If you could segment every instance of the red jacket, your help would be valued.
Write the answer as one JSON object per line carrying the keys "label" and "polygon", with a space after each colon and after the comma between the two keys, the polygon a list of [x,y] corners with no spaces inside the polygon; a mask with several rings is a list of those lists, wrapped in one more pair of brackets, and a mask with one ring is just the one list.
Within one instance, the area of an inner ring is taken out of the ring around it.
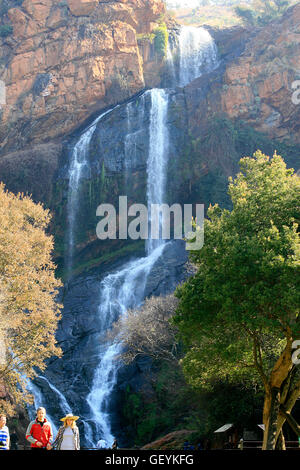
{"label": "red jacket", "polygon": [[31,447],[35,447],[34,448],[38,447],[36,444],[38,441],[42,443],[45,448],[49,442],[50,443],[53,437],[51,425],[45,418],[42,425],[36,420],[31,422],[28,427],[26,433],[26,439],[31,443]]}

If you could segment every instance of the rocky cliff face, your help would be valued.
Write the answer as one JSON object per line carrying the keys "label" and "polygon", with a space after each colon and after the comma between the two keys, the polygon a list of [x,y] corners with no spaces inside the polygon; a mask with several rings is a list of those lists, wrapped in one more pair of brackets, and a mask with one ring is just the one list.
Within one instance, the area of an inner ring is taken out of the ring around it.
{"label": "rocky cliff face", "polygon": [[131,96],[144,87],[142,60],[138,47],[136,35],[150,33],[159,17],[164,13],[164,3],[160,0],[122,0],[114,1],[90,0],[24,0],[21,6],[8,10],[8,16],[13,27],[13,34],[0,42],[0,79],[6,83],[7,104],[1,109],[0,137],[2,154],[10,150],[17,150],[29,144],[45,142],[51,139],[59,139],[80,124],[92,113]]}
{"label": "rocky cliff face", "polygon": [[[14,27],[13,36],[1,41],[1,77],[7,85],[7,104],[2,110],[0,126],[1,153],[0,162],[0,177],[12,191],[30,191],[36,200],[41,200],[55,212],[53,231],[57,238],[56,253],[62,260],[67,208],[68,172],[71,152],[81,125],[95,112],[131,97],[103,119],[97,126],[90,144],[89,161],[90,175],[82,181],[75,262],[76,277],[72,279],[62,294],[64,312],[57,338],[65,352],[64,359],[51,360],[45,376],[61,390],[74,410],[83,415],[87,412],[84,398],[89,390],[96,362],[93,351],[99,340],[98,329],[99,318],[98,305],[100,281],[106,273],[115,270],[129,257],[144,255],[144,246],[130,246],[118,240],[103,244],[95,237],[96,207],[102,202],[111,203],[117,208],[119,195],[128,194],[128,206],[133,202],[145,202],[150,102],[148,96],[137,93],[147,85],[160,83],[159,67],[154,70],[155,59],[150,44],[146,42],[139,50],[136,35],[147,36],[163,11],[163,3],[159,0],[98,1],[70,0],[63,2],[52,0],[24,0],[22,7],[11,9],[8,13]],[[227,177],[236,171],[239,158],[259,148],[269,154],[276,148],[280,152],[277,141],[287,138],[292,145],[283,156],[292,164],[298,156],[300,106],[293,105],[291,98],[291,82],[296,79],[299,56],[300,9],[298,5],[285,16],[282,24],[277,21],[263,30],[249,32],[239,28],[225,32],[212,30],[220,51],[220,67],[212,73],[201,77],[186,87],[170,91],[167,122],[170,134],[170,154],[168,172],[168,203],[224,203]],[[152,272],[146,290],[146,295],[170,292],[186,275],[184,268],[186,254],[175,245],[168,258],[162,259]],[[137,371],[146,373],[147,364],[138,364],[119,377],[118,390],[129,384],[136,390],[143,379]],[[38,382],[52,413],[59,408],[59,399],[44,378]]]}
{"label": "rocky cliff face", "polygon": [[221,98],[222,109],[232,118],[245,119],[256,129],[266,133],[272,138],[291,139],[296,142],[300,143],[300,107],[292,103],[292,83],[300,78],[300,3],[289,10],[282,20],[274,22],[257,33],[247,45],[245,52],[236,63],[227,68],[224,78],[224,83]]}
{"label": "rocky cliff face", "polygon": [[[49,385],[48,380],[58,388],[64,396],[72,410],[82,417],[90,416],[90,410],[85,397],[90,392],[95,370],[98,364],[97,352],[100,340],[104,340],[101,332],[101,309],[99,305],[101,281],[107,274],[118,271],[125,261],[120,259],[104,267],[93,270],[87,275],[81,276],[71,281],[68,287],[62,295],[64,306],[63,315],[57,335],[57,339],[64,352],[63,358],[52,358],[49,362],[47,369],[43,374],[46,378],[38,378],[34,381],[42,391],[49,415],[57,417],[58,412],[61,408],[60,398]],[[145,289],[145,297],[164,295],[173,291],[179,283],[184,281],[188,275],[185,265],[187,258],[183,242],[176,240],[172,244],[162,257],[154,266],[148,279]],[[118,374],[118,381],[111,400],[111,418],[112,430],[118,436],[121,447],[128,445],[128,437],[120,431],[119,415],[124,404],[119,400],[128,385],[135,392],[141,387],[150,368],[151,361],[141,357],[135,364],[121,369]],[[82,425],[79,421],[82,440],[82,445],[86,445],[84,437],[85,433]],[[137,258],[136,253],[125,260],[128,261]],[[86,421],[93,426],[93,422]]]}
{"label": "rocky cliff face", "polygon": [[[6,49],[9,44],[21,52],[17,56],[9,55],[7,74],[19,69],[19,77],[8,88],[8,105],[4,107],[0,129],[3,134],[0,178],[13,192],[28,191],[37,200],[45,202],[55,213],[53,229],[57,242],[56,249],[57,263],[63,259],[70,154],[78,134],[82,120],[109,104],[121,101],[147,85],[158,85],[163,79],[151,43],[147,38],[164,6],[158,1],[87,3],[82,0],[70,0],[62,11],[62,3],[52,3],[49,12],[43,3],[32,0],[25,0],[21,8],[13,9],[15,22],[19,14],[27,16],[26,25],[19,25],[12,38],[6,40]],[[300,50],[295,45],[299,38],[300,5],[286,13],[282,23],[276,22],[261,30],[248,31],[239,27],[227,30],[210,30],[219,48],[220,62],[218,69],[197,79],[185,88],[178,88],[170,93],[170,101],[168,123],[171,136],[171,154],[168,172],[168,197],[170,202],[225,203],[227,178],[238,170],[237,164],[242,155],[250,155],[259,148],[270,155],[276,149],[290,165],[298,169],[299,115],[300,106],[293,105],[291,84],[297,77],[296,66]],[[101,263],[103,258],[114,252],[121,256],[123,251],[131,248],[119,240],[100,245],[95,233],[97,205],[104,201],[117,207],[119,194],[128,194],[128,205],[133,201],[145,202],[146,162],[149,121],[149,101],[138,95],[108,114],[97,129],[91,142],[89,161],[91,169],[91,177],[82,181],[80,218],[76,246],[76,269]],[[50,26],[52,15],[64,11],[67,16],[63,22]],[[45,62],[41,69],[35,67],[36,51],[40,51]],[[12,92],[24,81],[28,82],[29,92]],[[294,149],[280,147],[278,141],[285,138],[294,145]],[[169,23],[171,42],[178,32],[178,26]],[[123,69],[127,72],[122,81],[115,81]],[[58,82],[47,81],[49,69]],[[29,111],[27,116],[21,105],[30,102]],[[97,75],[95,65],[101,62],[102,73]],[[43,41],[36,50],[32,46],[43,37]],[[63,83],[69,80],[72,85],[68,89]],[[10,148],[26,148],[7,153]],[[242,122],[248,126],[248,130],[241,129]],[[29,1],[33,12],[27,13]],[[33,23],[39,29],[33,34]],[[30,31],[31,37],[23,40]]]}
{"label": "rocky cliff face", "polygon": [[[209,85],[207,78],[191,84],[187,91],[187,97],[191,127],[196,135],[203,124],[205,128],[210,117],[222,113],[234,121],[244,121],[254,129],[267,135],[272,139],[284,140],[296,144],[300,144],[300,106],[293,103],[292,98],[294,91],[291,84],[300,78],[300,3],[289,9],[282,19],[273,22],[266,27],[248,32],[248,37],[244,50],[240,50],[237,57],[222,64],[218,72],[211,75]],[[228,40],[221,44],[225,33],[219,32],[220,54],[226,53],[226,47]]]}

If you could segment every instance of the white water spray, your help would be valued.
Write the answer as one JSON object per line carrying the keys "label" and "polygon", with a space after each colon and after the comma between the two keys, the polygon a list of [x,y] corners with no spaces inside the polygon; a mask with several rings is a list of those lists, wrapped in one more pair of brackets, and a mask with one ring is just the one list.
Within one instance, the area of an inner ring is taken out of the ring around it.
{"label": "white water spray", "polygon": [[[107,275],[100,285],[101,297],[99,308],[99,313],[101,320],[101,332],[107,331],[120,316],[125,314],[128,309],[139,306],[144,298],[144,293],[147,280],[156,261],[161,257],[165,244],[164,239],[148,240],[147,256],[125,264],[117,273]],[[117,337],[112,343],[104,342],[99,346],[99,364],[95,372],[93,384],[91,391],[87,398],[91,411],[91,420],[95,423],[96,441],[91,433],[87,436],[90,446],[101,438],[111,445],[113,438],[110,423],[110,416],[109,409],[111,394],[116,384],[117,374],[120,364],[117,358],[123,348]],[[166,123],[168,103],[168,95],[164,90],[154,89],[148,92],[151,96],[150,133],[149,153],[147,169],[148,174],[147,197],[149,207],[154,203],[161,204],[165,195],[165,175],[168,156],[168,131]]]}
{"label": "white water spray", "polygon": [[[166,245],[165,241],[161,239],[146,241],[147,256],[127,263],[117,272],[107,275],[100,285],[101,296],[99,304],[99,315],[101,322],[101,332],[104,336],[116,319],[121,315],[125,315],[127,310],[139,306],[143,302],[146,283],[153,267],[157,260],[161,257]],[[99,439],[103,438],[111,445],[113,438],[111,427],[110,405],[112,392],[116,384],[117,374],[120,364],[117,358],[122,349],[122,345],[116,338],[114,342],[104,340],[100,343],[97,351],[98,359],[98,365],[95,371],[93,383],[87,399],[91,411],[90,419],[84,420],[85,436],[90,446],[94,446]],[[147,184],[147,196],[148,208],[153,204],[160,204],[165,202],[165,192],[169,142],[167,122],[168,104],[168,93],[164,90],[155,89],[147,92],[151,94],[151,107],[149,137],[149,152],[147,166],[148,179]],[[209,72],[218,66],[217,49],[209,33],[201,28],[183,27],[179,39],[180,64],[179,71],[180,85],[184,86],[205,72]],[[97,124],[110,110],[99,116],[81,136],[73,150],[69,171],[68,216],[68,257],[67,268],[70,275],[74,254],[74,238],[80,195],[80,183],[82,178],[89,173],[88,155],[90,142]],[[125,170],[130,169],[132,163],[137,157],[136,149],[140,130],[131,128],[131,102],[127,106],[127,136],[125,140]],[[38,388],[32,385],[32,391],[39,403],[43,403],[43,398]],[[144,116],[144,96],[142,96],[139,110],[140,116]],[[61,407],[67,409],[66,405],[57,390]],[[171,68],[175,66],[168,50],[168,60]],[[48,382],[53,392],[55,387]],[[176,72],[172,68],[172,76]]]}
{"label": "white water spray", "polygon": [[67,243],[67,276],[69,277],[72,269],[74,253],[76,222],[78,211],[80,196],[80,183],[85,172],[87,177],[89,174],[89,167],[88,158],[90,142],[91,140],[97,125],[100,120],[114,109],[112,108],[103,113],[95,119],[89,127],[82,134],[73,149],[69,169],[69,182],[67,208],[68,220]]}
{"label": "white water spray", "polygon": [[217,52],[217,48],[215,43],[208,31],[203,28],[198,28],[190,26],[184,26],[181,30],[179,38],[179,54],[180,58],[179,79],[179,86],[185,86],[201,75],[205,72],[209,72],[218,66]]}

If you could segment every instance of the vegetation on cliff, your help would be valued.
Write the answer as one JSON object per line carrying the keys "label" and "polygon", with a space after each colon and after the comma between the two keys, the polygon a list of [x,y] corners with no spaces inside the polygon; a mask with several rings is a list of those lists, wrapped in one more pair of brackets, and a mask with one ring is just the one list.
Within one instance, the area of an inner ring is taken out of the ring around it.
{"label": "vegetation on cliff", "polygon": [[299,276],[300,242],[298,229],[300,217],[299,199],[300,189],[300,180],[277,154],[271,159],[258,151],[253,158],[245,158],[240,161],[241,171],[234,180],[230,180],[229,191],[233,207],[232,211],[221,209],[218,205],[208,208],[208,218],[205,222],[205,244],[201,251],[191,252],[191,259],[198,267],[197,273],[175,291],[180,303],[174,320],[180,331],[182,338],[189,349],[183,361],[184,373],[189,383],[196,387],[203,387],[211,381],[232,378],[233,381],[261,383],[265,393],[264,416],[265,431],[264,448],[273,449],[283,443],[282,426],[286,419],[280,413],[280,407],[291,411],[299,395],[300,387],[299,369],[292,363],[293,341],[299,338]]}
{"label": "vegetation on cliff", "polygon": [[194,25],[208,25],[222,27],[229,27],[244,23],[248,26],[262,26],[279,17],[285,12],[288,7],[297,3],[297,0],[246,0],[242,1],[238,0],[196,0],[193,2],[171,1],[166,3],[169,9],[169,13],[177,19],[180,23]]}
{"label": "vegetation on cliff", "polygon": [[[121,411],[122,424],[130,441],[139,446],[147,444],[159,436],[163,436],[172,431],[185,429],[193,432],[189,440],[197,440],[213,436],[213,431],[225,422],[231,422],[234,416],[235,423],[241,429],[245,426],[253,426],[261,420],[260,414],[263,403],[262,393],[254,389],[250,381],[246,382],[233,382],[227,379],[211,381],[209,387],[194,387],[186,381],[180,361],[184,356],[183,346],[178,339],[178,328],[169,321],[174,315],[179,300],[171,294],[164,297],[152,297],[146,300],[141,309],[131,310],[115,324],[111,334],[123,340],[125,348],[121,358],[128,364],[140,358],[147,363],[149,371],[144,376],[143,385],[140,390],[134,390],[128,385],[123,394],[122,401],[124,405]],[[178,447],[170,448],[182,448],[183,442],[178,441]],[[171,446],[175,445],[172,439]]]}
{"label": "vegetation on cliff", "polygon": [[55,267],[51,259],[53,247],[53,238],[46,233],[50,220],[49,212],[43,208],[41,204],[35,204],[31,199],[20,194],[16,196],[6,191],[3,185],[0,185],[0,361],[0,388],[1,392],[0,409],[11,413],[15,404],[23,402],[30,402],[30,396],[26,391],[26,376],[30,378],[35,375],[34,368],[45,369],[45,359],[51,356],[60,354],[60,349],[56,346],[55,333],[59,317],[60,305],[55,301],[60,283],[55,277]]}
{"label": "vegetation on cliff", "polygon": [[283,159],[276,154],[271,159],[258,151],[253,158],[244,158],[240,161],[241,171],[234,180],[230,179],[229,192],[233,210],[222,209],[217,205],[210,207],[205,225],[205,245],[200,251],[191,253],[190,258],[197,272],[175,290],[179,305],[172,295],[162,298],[148,298],[139,310],[131,311],[115,325],[113,335],[121,334],[126,347],[123,357],[128,364],[140,357],[151,358],[152,366],[141,390],[137,392],[127,388],[124,400],[123,418],[128,427],[128,432],[138,446],[176,429],[198,430],[198,437],[209,436],[217,426],[234,421],[241,429],[259,423],[263,417],[266,428],[264,447],[270,449],[284,447],[282,428],[286,418],[284,413],[292,411],[300,390],[299,368],[292,361],[293,343],[300,335],[298,320],[299,310],[299,262],[300,248],[299,231],[300,209],[299,205],[300,181],[291,168],[287,169]]}
{"label": "vegetation on cliff", "polygon": [[249,7],[241,6],[239,5],[235,7],[235,12],[238,17],[248,26],[263,26],[276,19],[280,17],[287,9],[291,5],[295,4],[295,1],[291,0],[253,0],[252,5]]}
{"label": "vegetation on cliff", "polygon": [[219,114],[207,119],[205,130],[201,133],[198,131],[199,137],[195,137],[190,132],[187,136],[183,152],[177,167],[173,167],[171,162],[169,170],[170,192],[180,191],[180,198],[184,203],[202,201],[207,209],[210,204],[217,203],[221,206],[229,209],[233,206],[228,193],[228,176],[235,174],[238,170],[238,163],[241,157],[247,155],[253,155],[258,148],[267,155],[273,155],[275,151],[282,155],[288,167],[299,168],[299,158],[300,146],[289,142],[272,139],[267,135],[252,128],[247,122],[240,120],[233,121],[223,114]]}
{"label": "vegetation on cliff", "polygon": [[168,31],[165,23],[161,23],[154,31],[154,43],[155,49],[157,53],[160,57],[165,57],[167,52],[168,40]]}

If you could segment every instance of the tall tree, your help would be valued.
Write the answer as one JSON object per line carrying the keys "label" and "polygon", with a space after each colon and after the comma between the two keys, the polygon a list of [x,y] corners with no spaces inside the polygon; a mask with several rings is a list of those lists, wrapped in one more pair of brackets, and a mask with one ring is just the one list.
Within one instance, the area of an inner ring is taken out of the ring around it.
{"label": "tall tree", "polygon": [[[57,290],[61,282],[55,278],[55,267],[51,259],[53,247],[53,239],[46,232],[50,219],[49,211],[45,210],[40,204],[35,204],[31,199],[20,194],[16,196],[6,191],[1,183],[0,188],[0,384],[13,403],[29,400],[29,395],[26,391],[26,377],[34,377],[34,367],[45,369],[45,359],[53,355],[60,355],[60,349],[56,346],[55,332],[59,318],[60,306],[56,301]],[[12,408],[9,401],[1,400],[0,408],[10,412]]]}
{"label": "tall tree", "polygon": [[191,252],[191,259],[198,267],[197,273],[177,289],[176,294],[180,300],[175,321],[188,348],[183,364],[187,379],[196,387],[214,378],[226,379],[230,378],[261,383],[265,393],[263,417],[265,428],[263,449],[275,449],[282,440],[282,426],[286,418],[279,407],[290,413],[300,393],[300,367],[292,362],[293,341],[300,338],[299,320],[300,276],[299,270],[300,260],[299,225],[300,219],[300,181],[292,169],[287,169],[283,159],[275,154],[272,159],[258,151],[253,158],[244,158],[240,160],[241,171],[234,180],[230,179],[229,192],[233,207],[231,211],[223,210],[217,205],[208,208],[208,218],[205,222],[205,244],[200,251]]}

